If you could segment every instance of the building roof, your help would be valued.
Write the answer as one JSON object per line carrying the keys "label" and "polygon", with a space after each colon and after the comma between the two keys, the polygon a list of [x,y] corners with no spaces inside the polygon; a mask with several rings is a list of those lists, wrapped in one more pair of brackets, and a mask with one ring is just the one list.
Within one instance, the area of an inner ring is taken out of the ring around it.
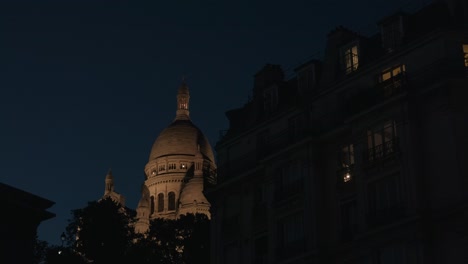
{"label": "building roof", "polygon": [[160,133],[153,145],[150,155],[149,160],[152,160],[161,157],[173,155],[185,155],[196,156],[198,145],[200,145],[200,151],[204,157],[209,159],[210,161],[214,162],[214,157],[211,146],[208,141],[199,128],[194,125],[190,120],[176,120]]}
{"label": "building roof", "polygon": [[[189,89],[184,81],[178,90],[178,106],[175,120],[159,134],[152,147],[149,159],[150,161],[161,157],[176,155],[180,155],[195,156],[198,151],[198,146],[200,147],[200,151],[203,156],[213,162],[215,161],[213,152],[208,140],[203,134],[200,129],[193,124],[189,117],[188,101]],[[182,105],[187,108],[181,108]]]}

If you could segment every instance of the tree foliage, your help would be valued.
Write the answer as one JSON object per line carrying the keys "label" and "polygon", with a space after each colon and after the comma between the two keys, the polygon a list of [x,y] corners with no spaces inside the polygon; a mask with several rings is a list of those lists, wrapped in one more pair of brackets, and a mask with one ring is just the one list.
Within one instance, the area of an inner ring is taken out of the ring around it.
{"label": "tree foliage", "polygon": [[138,263],[173,263],[209,263],[209,251],[210,247],[209,240],[209,220],[205,214],[189,214],[182,215],[176,220],[158,218],[151,221],[149,231],[139,238],[134,245],[139,251],[135,259],[140,258]]}
{"label": "tree foliage", "polygon": [[135,237],[134,230],[132,225],[134,221],[134,212],[128,209],[122,207],[109,198],[105,198],[97,202],[89,202],[87,207],[71,211],[73,216],[67,227],[67,244],[86,259],[98,264],[101,263],[110,263],[117,260],[120,263],[126,256],[129,247]]}
{"label": "tree foliage", "polygon": [[[49,249],[49,257],[47,263],[61,263],[56,261],[67,259],[67,263],[77,263],[90,262],[98,264],[103,263],[187,263],[209,263],[209,220],[205,214],[193,214],[181,215],[177,220],[162,219],[158,218],[151,221],[148,232],[144,234],[135,234],[133,225],[135,221],[135,215],[134,211],[121,207],[110,199],[104,199],[97,202],[89,202],[85,208],[72,211],[72,216],[67,227],[67,248],[57,247]],[[62,257],[57,254],[58,250],[62,250]]]}

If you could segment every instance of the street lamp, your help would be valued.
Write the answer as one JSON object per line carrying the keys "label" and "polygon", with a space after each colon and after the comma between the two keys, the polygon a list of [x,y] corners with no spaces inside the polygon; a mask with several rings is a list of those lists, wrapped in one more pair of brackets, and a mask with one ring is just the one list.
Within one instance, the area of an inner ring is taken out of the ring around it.
{"label": "street lamp", "polygon": [[60,237],[61,239],[61,247],[59,251],[58,252],[59,255],[61,255],[63,251],[63,244],[65,240],[66,236],[65,235],[63,231]]}
{"label": "street lamp", "polygon": [[66,235],[64,233],[63,231],[60,237],[61,239],[61,244],[62,242],[61,246],[63,247],[63,244],[66,238]]}

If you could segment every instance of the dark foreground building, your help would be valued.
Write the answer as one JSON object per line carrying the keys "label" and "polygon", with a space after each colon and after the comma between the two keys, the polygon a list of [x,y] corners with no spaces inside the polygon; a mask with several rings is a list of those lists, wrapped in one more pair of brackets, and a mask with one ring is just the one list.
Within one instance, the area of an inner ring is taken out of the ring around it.
{"label": "dark foreground building", "polygon": [[54,202],[48,200],[8,185],[0,183],[0,200],[2,201],[3,209],[0,219],[0,263],[5,264],[29,264],[33,263],[34,244],[36,240],[37,228],[42,221],[55,217],[53,213],[48,212],[47,209],[54,205]]}
{"label": "dark foreground building", "polygon": [[329,33],[324,59],[311,61],[297,68],[295,78],[286,79],[279,65],[267,65],[255,75],[252,100],[242,107],[226,112],[231,125],[216,146],[218,157],[218,185],[207,193],[212,206],[212,263],[304,263],[385,264],[468,263],[468,173],[465,167],[468,163],[468,9],[468,1],[436,1],[411,15],[401,12],[379,21],[380,33],[373,36],[362,36],[341,26]]}

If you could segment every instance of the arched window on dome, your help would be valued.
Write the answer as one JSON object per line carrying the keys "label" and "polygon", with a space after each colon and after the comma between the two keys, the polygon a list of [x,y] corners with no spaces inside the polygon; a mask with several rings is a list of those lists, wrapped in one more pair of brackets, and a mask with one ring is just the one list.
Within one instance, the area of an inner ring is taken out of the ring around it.
{"label": "arched window on dome", "polygon": [[168,197],[168,210],[175,210],[175,193],[173,192],[169,192]]}
{"label": "arched window on dome", "polygon": [[159,193],[158,196],[158,212],[163,212],[164,210],[164,197],[163,193]]}
{"label": "arched window on dome", "polygon": [[179,109],[188,110],[188,102],[187,98],[183,97],[179,99]]}
{"label": "arched window on dome", "polygon": [[150,210],[151,214],[155,213],[154,212],[154,208],[155,210],[154,206],[155,206],[154,200],[154,196],[151,196],[150,199],[150,207],[151,205]]}

